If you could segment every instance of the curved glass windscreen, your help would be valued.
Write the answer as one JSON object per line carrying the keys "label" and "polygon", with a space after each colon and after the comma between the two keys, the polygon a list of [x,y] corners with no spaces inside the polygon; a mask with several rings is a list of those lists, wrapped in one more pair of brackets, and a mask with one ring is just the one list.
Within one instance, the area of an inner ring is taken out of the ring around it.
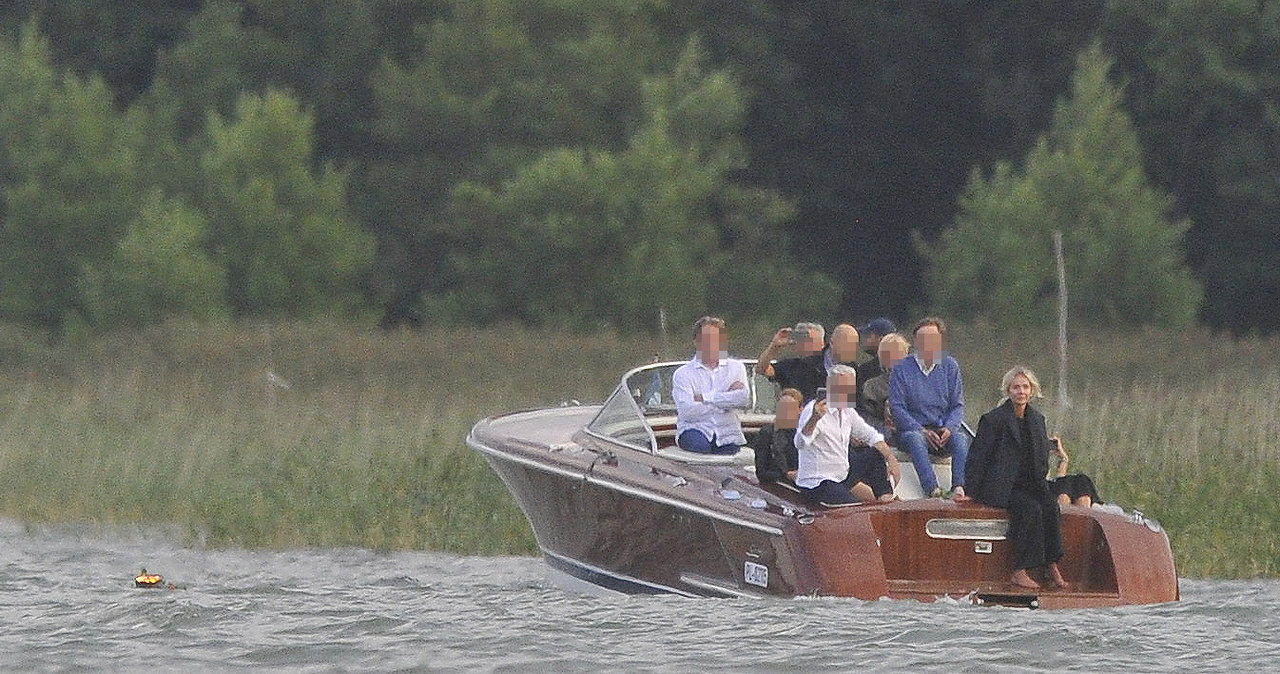
{"label": "curved glass windscreen", "polygon": [[[676,407],[672,392],[672,375],[685,362],[666,362],[643,366],[629,371],[588,426],[590,431],[645,449],[656,450],[656,443],[651,424],[660,421],[668,425],[675,423]],[[743,360],[748,372],[753,404],[750,409],[742,410],[740,414],[763,415],[774,415],[777,399],[777,387],[752,370],[755,361]]]}

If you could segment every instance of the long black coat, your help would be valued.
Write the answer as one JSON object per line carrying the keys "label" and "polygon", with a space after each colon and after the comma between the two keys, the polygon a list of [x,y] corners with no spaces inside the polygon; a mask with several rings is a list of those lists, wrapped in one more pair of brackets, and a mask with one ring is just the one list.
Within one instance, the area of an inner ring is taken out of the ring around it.
{"label": "long black coat", "polygon": [[[1021,423],[1015,413],[1013,403],[1006,400],[1003,404],[983,415],[980,419],[975,438],[970,450],[966,467],[966,493],[980,502],[1007,509],[1011,492],[1022,464],[1024,448]],[[1035,481],[1037,496],[1049,497],[1047,482],[1042,478],[1048,473],[1048,456],[1050,448],[1044,416],[1028,404],[1025,414],[1031,437],[1029,441],[1035,473],[1040,479]]]}

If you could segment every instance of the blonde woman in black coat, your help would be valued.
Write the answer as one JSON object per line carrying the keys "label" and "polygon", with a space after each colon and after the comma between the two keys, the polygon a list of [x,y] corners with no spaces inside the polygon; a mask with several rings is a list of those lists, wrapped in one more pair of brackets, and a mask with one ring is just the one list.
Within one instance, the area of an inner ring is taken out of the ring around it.
{"label": "blonde woman in black coat", "polygon": [[1002,379],[1001,387],[1007,398],[1003,403],[981,417],[966,469],[966,485],[970,496],[977,501],[1009,510],[1009,536],[1012,546],[1015,570],[1011,577],[1013,584],[1032,590],[1043,587],[1028,573],[1034,569],[1045,568],[1050,587],[1068,588],[1057,563],[1063,553],[1059,506],[1055,495],[1050,493],[1045,478],[1048,468],[1048,455],[1059,440],[1048,438],[1044,416],[1028,404],[1032,398],[1041,396],[1038,379],[1029,368],[1018,366],[1009,370]]}

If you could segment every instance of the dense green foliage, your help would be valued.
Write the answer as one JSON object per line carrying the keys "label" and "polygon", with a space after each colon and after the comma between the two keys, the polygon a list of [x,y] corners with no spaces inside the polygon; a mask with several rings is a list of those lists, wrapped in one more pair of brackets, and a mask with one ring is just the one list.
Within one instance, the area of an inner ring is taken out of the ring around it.
{"label": "dense green foliage", "polygon": [[[1232,0],[1033,2],[875,2],[483,0],[159,0],[152,2],[17,0],[0,7],[0,40],[5,59],[0,219],[12,260],[0,302],[6,316],[61,333],[69,321],[94,328],[159,319],[171,313],[264,315],[356,310],[380,316],[384,324],[508,319],[651,325],[659,307],[680,323],[702,311],[788,316],[829,312],[902,315],[925,308],[927,270],[935,259],[912,244],[919,236],[935,241],[973,201],[973,171],[987,179],[1044,160],[1036,139],[1046,135],[1079,53],[1097,39],[1116,64],[1110,78],[1125,98],[1107,110],[1131,118],[1153,189],[1171,195],[1165,217],[1188,227],[1181,249],[1208,298],[1198,317],[1237,329],[1280,327],[1280,284],[1280,230],[1275,220],[1280,43],[1280,3]],[[174,289],[120,287],[121,242],[149,208],[151,238],[170,219],[193,263],[168,266],[197,274]],[[1134,318],[1087,282],[1077,285],[1081,320]],[[1198,297],[1190,283],[1152,289],[1156,303],[1182,306],[1156,322],[1179,322]],[[1117,241],[1080,230],[1075,246],[1082,275]],[[1135,148],[1100,144],[1076,161],[1109,163]],[[260,146],[268,133],[297,133],[298,145]],[[1084,192],[1058,197],[1068,209],[1086,209]],[[1030,288],[1043,280],[1037,272],[1008,283]]]}
{"label": "dense green foliage", "polygon": [[997,324],[1023,327],[1052,324],[1057,316],[1056,271],[1051,240],[1055,231],[1063,232],[1071,317],[1088,325],[1121,327],[1135,321],[1184,329],[1194,321],[1202,294],[1182,261],[1181,236],[1187,224],[1167,221],[1172,199],[1149,186],[1137,138],[1121,105],[1121,92],[1106,79],[1111,63],[1096,45],[1082,54],[1069,98],[1057,107],[1049,133],[1039,140],[1019,169],[1007,162],[997,162],[989,179],[976,171],[962,199],[956,227],[944,233],[938,242],[920,242],[921,256],[930,259],[930,291],[934,305],[944,313],[965,319],[986,318]]}

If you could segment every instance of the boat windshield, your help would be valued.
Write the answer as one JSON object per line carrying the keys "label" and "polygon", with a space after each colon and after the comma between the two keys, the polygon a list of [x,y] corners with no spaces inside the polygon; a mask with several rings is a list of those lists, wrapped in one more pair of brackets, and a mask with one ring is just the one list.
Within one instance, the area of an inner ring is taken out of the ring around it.
{"label": "boat windshield", "polygon": [[[685,363],[681,361],[650,364],[633,369],[624,375],[619,385],[606,401],[597,415],[588,425],[588,430],[648,451],[656,451],[657,443],[653,428],[655,422],[671,425],[677,412],[672,393],[672,374]],[[752,403],[751,408],[739,411],[741,415],[774,416],[778,391],[776,385],[753,371],[754,360],[743,360],[748,372]]]}

